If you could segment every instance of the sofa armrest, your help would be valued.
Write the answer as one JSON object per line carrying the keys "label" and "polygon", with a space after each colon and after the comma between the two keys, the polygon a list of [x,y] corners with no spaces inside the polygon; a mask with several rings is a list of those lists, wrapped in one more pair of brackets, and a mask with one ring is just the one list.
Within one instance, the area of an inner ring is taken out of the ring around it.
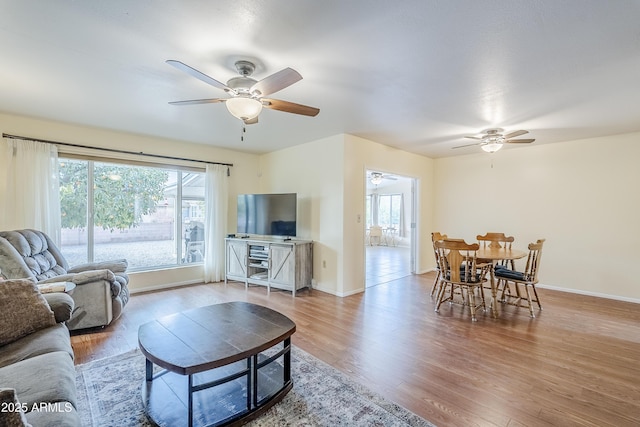
{"label": "sofa armrest", "polygon": [[72,274],[63,274],[61,275],[55,276],[50,278],[38,281],[37,284],[55,283],[58,282],[73,282],[73,277],[76,275]]}
{"label": "sofa armrest", "polygon": [[61,282],[66,281],[75,283],[78,286],[97,281],[104,280],[112,284],[116,282],[114,273],[110,270],[102,269],[104,270],[92,270],[75,273],[70,273],[61,275],[37,282],[40,284],[55,282]]}
{"label": "sofa armrest", "polygon": [[105,269],[117,273],[125,272],[128,267],[128,263],[126,259],[121,259],[117,260],[107,261],[101,262],[87,263],[75,266],[67,270],[70,273],[77,273],[92,270],[101,270]]}
{"label": "sofa armrest", "polygon": [[59,323],[65,322],[71,319],[74,307],[75,306],[74,301],[71,296],[65,293],[59,292],[52,293],[42,294],[45,299],[49,305],[54,314],[56,322]]}

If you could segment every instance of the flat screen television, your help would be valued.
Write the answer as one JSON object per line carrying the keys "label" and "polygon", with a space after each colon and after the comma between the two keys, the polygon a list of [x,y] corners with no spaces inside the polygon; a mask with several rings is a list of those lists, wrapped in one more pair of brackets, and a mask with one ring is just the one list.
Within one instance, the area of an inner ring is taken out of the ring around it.
{"label": "flat screen television", "polygon": [[291,237],[296,236],[297,228],[296,222],[297,216],[297,193],[281,193],[279,194],[248,194],[238,195],[237,208],[237,232],[243,234],[250,234],[270,236],[278,236]]}

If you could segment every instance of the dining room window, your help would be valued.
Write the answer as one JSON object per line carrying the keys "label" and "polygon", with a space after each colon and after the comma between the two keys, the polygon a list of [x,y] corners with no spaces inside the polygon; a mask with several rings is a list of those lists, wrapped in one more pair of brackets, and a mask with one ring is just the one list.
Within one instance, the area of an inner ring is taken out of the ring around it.
{"label": "dining room window", "polygon": [[96,262],[125,257],[129,263],[129,270],[138,271],[202,262],[204,249],[204,225],[205,211],[204,172],[192,171],[165,166],[144,165],[59,157],[61,220],[61,251],[72,266],[86,262]]}
{"label": "dining room window", "polygon": [[402,194],[380,194],[378,197],[378,225],[379,225],[385,228],[398,228],[400,223],[402,199]]}

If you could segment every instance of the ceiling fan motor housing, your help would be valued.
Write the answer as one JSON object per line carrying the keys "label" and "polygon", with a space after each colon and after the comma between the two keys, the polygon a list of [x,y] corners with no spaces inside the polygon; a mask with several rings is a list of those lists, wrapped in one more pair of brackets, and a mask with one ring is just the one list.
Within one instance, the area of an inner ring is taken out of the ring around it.
{"label": "ceiling fan motor housing", "polygon": [[248,77],[240,76],[232,78],[227,82],[227,86],[235,91],[239,95],[245,94],[246,95],[251,95],[250,90],[253,85],[257,82],[255,79]]}
{"label": "ceiling fan motor housing", "polygon": [[253,95],[250,89],[257,81],[254,79],[249,77],[255,70],[255,66],[251,61],[240,60],[235,62],[236,69],[240,76],[231,78],[227,83],[227,86],[239,95]]}
{"label": "ceiling fan motor housing", "polygon": [[240,60],[235,62],[235,65],[237,70],[240,75],[247,77],[251,75],[252,75],[255,70],[255,66],[252,62],[244,60]]}

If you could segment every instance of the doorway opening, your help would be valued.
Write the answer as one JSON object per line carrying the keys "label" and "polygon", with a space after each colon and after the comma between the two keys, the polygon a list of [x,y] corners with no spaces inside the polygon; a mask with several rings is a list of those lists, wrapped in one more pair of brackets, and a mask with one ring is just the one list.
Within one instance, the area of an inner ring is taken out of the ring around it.
{"label": "doorway opening", "polygon": [[386,283],[413,274],[415,270],[414,265],[415,242],[414,229],[414,197],[415,179],[395,174],[386,173],[370,170],[366,170],[365,228],[365,288]]}

